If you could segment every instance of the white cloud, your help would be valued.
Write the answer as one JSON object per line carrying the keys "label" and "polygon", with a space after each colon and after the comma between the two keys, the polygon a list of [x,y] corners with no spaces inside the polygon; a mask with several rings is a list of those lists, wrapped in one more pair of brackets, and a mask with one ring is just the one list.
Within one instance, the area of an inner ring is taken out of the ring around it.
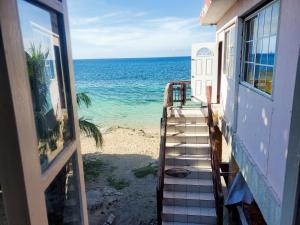
{"label": "white cloud", "polygon": [[98,17],[82,18],[73,19],[71,30],[74,58],[97,58],[140,57],[163,56],[189,55],[191,44],[198,42],[214,41],[215,36],[214,32],[214,28],[200,27],[198,22],[198,18],[188,18],[166,17],[147,19],[147,14],[143,12],[136,13],[126,12],[115,12]]}

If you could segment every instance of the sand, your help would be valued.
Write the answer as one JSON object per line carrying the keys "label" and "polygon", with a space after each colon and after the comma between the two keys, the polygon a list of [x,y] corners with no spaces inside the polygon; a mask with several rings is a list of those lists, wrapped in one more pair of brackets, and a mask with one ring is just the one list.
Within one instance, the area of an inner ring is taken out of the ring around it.
{"label": "sand", "polygon": [[[85,161],[88,160],[100,159],[104,164],[99,173],[99,177],[86,180],[86,189],[89,212],[89,221],[90,225],[102,225],[112,213],[115,217],[115,225],[146,225],[155,224],[156,212],[156,186],[157,176],[151,175],[141,178],[136,178],[131,170],[148,165],[150,163],[157,163],[159,151],[159,130],[139,130],[120,127],[113,127],[106,130],[103,135],[104,141],[104,146],[100,150],[95,147],[93,140],[85,137],[81,138],[82,153]],[[118,190],[107,181],[110,176],[117,180],[124,180],[128,187]]]}

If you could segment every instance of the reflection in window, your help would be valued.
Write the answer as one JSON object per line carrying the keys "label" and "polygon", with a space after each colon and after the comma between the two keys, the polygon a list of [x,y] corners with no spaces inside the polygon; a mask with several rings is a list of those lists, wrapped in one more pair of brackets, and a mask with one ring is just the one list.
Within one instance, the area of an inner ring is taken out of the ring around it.
{"label": "reflection in window", "polygon": [[45,192],[46,204],[47,208],[48,222],[49,225],[81,225],[81,218],[79,196],[78,184],[77,179],[76,160],[77,160],[75,154],[71,158],[58,174],[50,185]]}
{"label": "reflection in window", "polygon": [[233,70],[234,52],[234,46],[235,48],[234,39],[234,27],[233,25],[230,29],[225,32],[225,37],[224,54],[223,73],[229,76],[232,76],[233,74]]}
{"label": "reflection in window", "polygon": [[279,1],[274,1],[273,3],[255,13],[251,18],[245,21],[244,38],[243,44],[244,48],[243,65],[244,63],[244,75],[243,80],[258,89],[266,93],[271,94],[272,92],[272,85],[274,69],[277,32],[279,12]]}
{"label": "reflection in window", "polygon": [[65,146],[71,137],[69,119],[66,106],[66,101],[63,72],[61,67],[60,46],[60,39],[58,29],[58,18],[56,14],[38,7],[24,0],[18,0],[18,5],[24,48],[26,56],[33,106],[37,133],[39,142],[38,147],[40,155],[41,167],[44,170],[54,158]]}
{"label": "reflection in window", "polygon": [[3,194],[1,187],[1,184],[0,187],[0,225],[8,225],[8,223],[6,215],[4,203]]}

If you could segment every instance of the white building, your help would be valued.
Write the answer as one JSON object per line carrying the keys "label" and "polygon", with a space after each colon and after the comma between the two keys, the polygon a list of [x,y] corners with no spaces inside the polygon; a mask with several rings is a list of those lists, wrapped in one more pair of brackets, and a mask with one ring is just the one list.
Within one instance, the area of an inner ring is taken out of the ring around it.
{"label": "white building", "polygon": [[300,18],[299,14],[300,0],[275,0],[271,1],[253,0],[206,0],[201,13],[201,25],[216,25],[216,45],[219,49],[218,72],[214,76],[218,77],[218,83],[214,84],[213,88],[217,89],[220,96],[218,113],[219,117],[219,126],[224,138],[223,151],[227,150],[228,154],[223,160],[235,160],[253,195],[267,223],[273,225],[286,225],[299,224],[300,219],[299,202],[300,178],[299,174],[300,150],[300,111],[299,107],[300,73],[300,60],[299,56],[300,38]]}

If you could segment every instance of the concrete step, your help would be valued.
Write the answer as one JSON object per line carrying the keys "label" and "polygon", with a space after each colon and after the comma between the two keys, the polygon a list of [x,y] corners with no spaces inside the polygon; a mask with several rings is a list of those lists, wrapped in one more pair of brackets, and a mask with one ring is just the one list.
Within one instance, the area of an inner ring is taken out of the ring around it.
{"label": "concrete step", "polygon": [[[212,171],[211,167],[195,166],[180,166],[176,165],[176,166],[169,165],[165,165],[165,170],[168,170],[174,168],[186,169],[186,170],[190,171],[190,174],[184,178],[193,179],[212,179]],[[165,177],[173,178],[172,177],[174,176],[170,176],[166,174],[165,173]]]}
{"label": "concrete step", "polygon": [[193,192],[203,192],[208,193],[213,191],[213,184],[211,179],[193,179],[185,178],[165,177],[164,180],[164,190],[167,191],[171,191],[180,192],[184,191]]}
{"label": "concrete step", "polygon": [[193,116],[200,117],[207,117],[208,115],[208,113],[207,108],[202,108],[204,109],[198,108],[172,108],[171,111],[171,116],[175,116],[178,117],[182,116],[189,117],[195,117]]}
{"label": "concrete step", "polygon": [[208,133],[209,129],[206,123],[199,123],[195,124],[187,123],[189,124],[183,123],[169,123],[167,126],[167,132],[170,133]]}
{"label": "concrete step", "polygon": [[188,144],[174,143],[166,143],[166,151],[167,153],[180,154],[191,154],[189,155],[198,154],[209,154],[210,152],[210,144],[206,143],[207,144],[192,144],[186,143]]}
{"label": "concrete step", "polygon": [[180,192],[164,191],[164,194],[163,199],[164,205],[179,206],[190,206],[195,207],[210,208],[214,208],[215,206],[215,202],[214,195],[213,193],[185,192]]}
{"label": "concrete step", "polygon": [[193,223],[187,223],[173,222],[167,222],[163,221],[162,224],[163,225],[207,225],[207,224]]}
{"label": "concrete step", "polygon": [[180,133],[167,133],[166,140],[167,143],[180,143],[199,144],[208,144],[209,142],[209,134],[207,133],[196,133],[192,134]]}
{"label": "concrete step", "polygon": [[193,124],[202,123],[206,123],[207,121],[206,117],[194,116],[171,116],[167,118],[167,122],[168,124],[175,123],[188,123]]}
{"label": "concrete step", "polygon": [[185,155],[167,154],[165,160],[166,165],[175,166],[201,166],[209,168],[211,167],[211,159],[209,155]]}
{"label": "concrete step", "polygon": [[216,224],[217,220],[215,208],[190,207],[182,206],[163,206],[163,216],[162,214],[163,221],[170,221],[186,223],[188,223],[186,222],[192,223]]}

